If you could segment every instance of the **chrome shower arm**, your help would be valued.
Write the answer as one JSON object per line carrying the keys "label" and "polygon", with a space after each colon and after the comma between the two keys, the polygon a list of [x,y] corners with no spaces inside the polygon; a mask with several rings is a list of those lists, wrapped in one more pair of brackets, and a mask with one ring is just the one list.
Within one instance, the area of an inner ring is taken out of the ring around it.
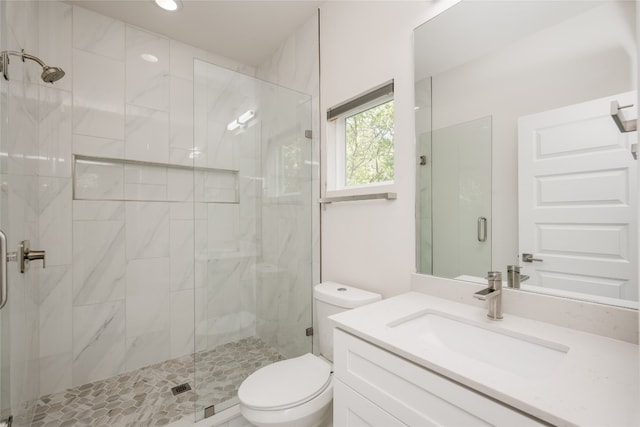
{"label": "chrome shower arm", "polygon": [[4,51],[0,52],[0,72],[4,75],[5,80],[9,80],[8,66],[9,64],[9,56],[16,56],[21,58],[24,63],[27,58],[39,64],[43,70],[41,77],[46,83],[52,83],[63,77],[65,73],[60,67],[49,67],[39,58],[33,55],[24,52],[24,48],[20,52],[14,51]]}
{"label": "chrome shower arm", "polygon": [[46,64],[41,60],[37,57],[30,54],[25,53],[23,49],[21,52],[13,51],[6,51],[2,52],[2,55],[9,55],[21,57],[22,61],[25,62],[25,59],[29,59],[34,61],[38,63],[43,68]]}

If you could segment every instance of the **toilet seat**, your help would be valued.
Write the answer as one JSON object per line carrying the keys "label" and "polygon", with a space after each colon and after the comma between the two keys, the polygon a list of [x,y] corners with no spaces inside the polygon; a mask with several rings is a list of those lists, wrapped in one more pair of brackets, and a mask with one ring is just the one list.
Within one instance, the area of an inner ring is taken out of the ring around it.
{"label": "toilet seat", "polygon": [[242,405],[257,410],[280,410],[298,406],[315,398],[327,388],[331,382],[331,368],[329,364],[310,352],[302,356],[274,363],[258,370],[249,376],[241,385],[238,391],[238,397]]}

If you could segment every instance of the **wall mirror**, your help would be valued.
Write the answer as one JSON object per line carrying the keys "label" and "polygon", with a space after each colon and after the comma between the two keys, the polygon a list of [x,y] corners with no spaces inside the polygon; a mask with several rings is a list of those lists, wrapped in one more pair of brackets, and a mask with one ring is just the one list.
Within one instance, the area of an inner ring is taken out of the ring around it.
{"label": "wall mirror", "polygon": [[417,269],[419,273],[483,283],[488,270],[499,270],[506,280],[507,266],[519,266],[522,290],[634,308],[638,307],[638,178],[636,154],[637,76],[636,2],[632,1],[462,1],[415,30],[415,100],[417,155]]}

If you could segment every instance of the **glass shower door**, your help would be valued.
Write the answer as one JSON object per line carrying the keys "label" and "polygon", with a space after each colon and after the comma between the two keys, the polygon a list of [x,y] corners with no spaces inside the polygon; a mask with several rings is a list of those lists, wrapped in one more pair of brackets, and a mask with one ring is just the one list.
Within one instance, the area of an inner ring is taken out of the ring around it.
{"label": "glass shower door", "polygon": [[[18,60],[11,61],[11,80],[0,79],[0,228],[6,237],[6,252],[16,252],[22,241],[30,241],[32,247],[38,247],[38,187],[37,183],[38,129],[38,88],[36,80],[26,74],[32,72]],[[39,326],[37,282],[40,267],[39,263],[21,273],[18,262],[1,262],[0,267],[4,267],[7,280],[6,304],[0,311],[0,426],[13,416],[13,426],[26,426],[31,424],[39,389]],[[17,50],[16,25],[37,27],[38,15],[33,2],[0,2],[0,50]],[[7,16],[20,16],[24,18],[18,23],[9,20]]]}
{"label": "glass shower door", "polygon": [[[312,326],[312,241],[312,202],[312,145],[305,132],[311,129],[311,96],[201,61],[196,61],[194,67],[194,121],[196,165],[202,172],[196,179],[196,324],[196,419],[210,416],[237,403],[237,390],[244,379],[254,371],[276,361],[297,356],[312,351],[312,337],[306,334],[306,329]],[[225,182],[213,175],[222,169],[232,173]]]}

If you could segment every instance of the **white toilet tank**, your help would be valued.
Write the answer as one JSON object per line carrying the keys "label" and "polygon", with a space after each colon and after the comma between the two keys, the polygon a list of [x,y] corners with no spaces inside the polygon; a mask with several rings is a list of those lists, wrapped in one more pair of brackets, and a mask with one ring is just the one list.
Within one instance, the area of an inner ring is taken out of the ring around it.
{"label": "white toilet tank", "polygon": [[324,282],[314,286],[314,297],[316,309],[316,315],[317,323],[315,329],[319,336],[319,344],[320,354],[330,361],[333,361],[333,329],[328,317],[335,314],[381,300],[381,295],[379,294],[367,291],[333,282]]}

